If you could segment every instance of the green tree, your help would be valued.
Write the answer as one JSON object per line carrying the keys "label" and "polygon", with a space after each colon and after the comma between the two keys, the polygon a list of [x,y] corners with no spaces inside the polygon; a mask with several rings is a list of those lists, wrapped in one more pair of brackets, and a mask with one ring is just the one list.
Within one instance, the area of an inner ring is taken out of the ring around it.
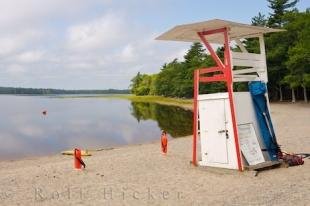
{"label": "green tree", "polygon": [[152,92],[150,91],[155,89],[153,87],[152,89],[153,84],[152,81],[154,81],[154,75],[141,74],[139,71],[136,76],[131,80],[132,84],[131,85],[131,93],[140,96],[144,95],[148,95]]}
{"label": "green tree", "polygon": [[[282,86],[285,81],[282,81],[286,76],[291,75],[295,76],[288,68],[286,63],[288,60],[289,56],[288,52],[291,46],[295,44],[297,40],[298,32],[301,28],[294,24],[295,21],[299,13],[295,8],[295,6],[298,1],[280,0],[268,0],[269,6],[273,11],[270,16],[268,20],[268,26],[274,27],[283,28],[287,30],[286,32],[273,33],[267,36],[266,41],[266,47],[267,59],[269,82],[269,87],[271,92],[271,96],[279,96],[281,102],[282,98]],[[286,80],[292,79],[294,78],[286,78]]]}
{"label": "green tree", "polygon": [[299,76],[297,75],[287,74],[289,75],[287,75],[283,78],[282,82],[288,84],[290,86],[292,94],[292,101],[293,103],[296,102],[295,92],[296,88],[298,88],[301,84],[301,80]]}
{"label": "green tree", "polygon": [[260,11],[257,16],[254,16],[251,20],[251,24],[255,26],[266,26],[268,21],[266,18],[265,14],[264,16]]}
{"label": "green tree", "polygon": [[163,65],[162,69],[161,70],[157,76],[155,84],[156,92],[159,95],[167,96],[172,97],[176,97],[177,90],[180,83],[178,80],[179,80],[179,76],[182,71],[182,64],[176,59],[173,60],[173,61],[167,64]]}
{"label": "green tree", "polygon": [[140,72],[138,72],[137,75],[132,78],[131,81],[130,88],[132,89],[130,89],[132,94],[136,94],[138,88],[142,80],[142,74],[141,76]]}
{"label": "green tree", "polygon": [[289,75],[293,75],[300,80],[300,85],[303,89],[304,97],[304,101],[306,102],[308,101],[307,96],[307,87],[309,87],[308,79],[310,72],[310,14],[309,9],[305,12],[294,14],[294,20],[287,27],[290,31],[294,31],[291,36],[296,38],[296,40],[293,45],[293,46],[289,48],[288,54],[288,58],[286,62],[286,66],[287,66],[289,71]]}
{"label": "green tree", "polygon": [[272,13],[270,13],[270,16],[268,20],[268,26],[275,27],[282,27],[284,21],[283,17],[285,14],[285,13],[294,9],[296,4],[299,0],[267,0],[269,4],[269,6],[268,6],[272,11]]}
{"label": "green tree", "polygon": [[205,50],[203,46],[200,42],[196,42],[194,43],[193,43],[188,51],[184,56],[184,63],[185,63],[187,67],[200,67],[203,62],[206,56]]}
{"label": "green tree", "polygon": [[136,93],[135,94],[140,96],[145,95],[149,95],[150,91],[151,81],[152,81],[151,76],[147,75],[148,74],[143,74],[141,78],[141,81],[139,85],[136,90]]}
{"label": "green tree", "polygon": [[[249,38],[242,42],[246,44],[246,49],[251,53],[260,53],[260,51],[259,42],[257,38]],[[266,19],[265,15],[264,15],[259,12],[257,16],[254,16],[251,20],[251,24],[254,26],[266,26],[268,20]]]}
{"label": "green tree", "polygon": [[156,87],[156,83],[158,75],[159,74],[154,74],[150,76],[151,80],[150,87],[149,95],[157,95]]}
{"label": "green tree", "polygon": [[309,88],[310,86],[310,74],[308,73],[304,74],[303,73],[302,84],[302,85],[304,89],[304,100],[307,104],[308,101],[307,94],[307,88]]}

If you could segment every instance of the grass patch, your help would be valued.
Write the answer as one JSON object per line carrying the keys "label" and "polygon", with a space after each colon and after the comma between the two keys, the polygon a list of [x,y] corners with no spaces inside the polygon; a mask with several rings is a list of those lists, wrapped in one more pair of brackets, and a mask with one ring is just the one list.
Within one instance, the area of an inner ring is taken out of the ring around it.
{"label": "grass patch", "polygon": [[123,99],[135,102],[151,102],[160,104],[178,106],[187,109],[192,109],[192,104],[193,100],[191,99],[172,98],[168,97],[158,96],[138,96],[130,94],[107,94],[105,95],[81,95],[73,96],[75,95],[69,96],[65,96],[67,95],[61,96],[57,96],[57,98],[105,98],[112,98]]}
{"label": "grass patch", "polygon": [[159,96],[145,96],[127,95],[106,95],[108,96],[103,96],[101,97],[108,98],[115,98],[126,99],[135,102],[151,102],[161,104],[169,105],[173,105],[182,107],[187,108],[192,108],[192,104],[193,100],[191,99],[172,98]]}

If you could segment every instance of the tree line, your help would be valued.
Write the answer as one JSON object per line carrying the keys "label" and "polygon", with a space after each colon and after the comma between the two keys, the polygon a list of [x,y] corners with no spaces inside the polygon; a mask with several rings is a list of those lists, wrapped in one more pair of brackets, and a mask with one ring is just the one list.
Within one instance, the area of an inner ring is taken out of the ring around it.
{"label": "tree line", "polygon": [[[269,82],[268,83],[269,95],[272,100],[281,100],[290,99],[294,102],[298,99],[304,99],[307,103],[309,94],[308,88],[310,87],[310,9],[301,12],[296,9],[297,0],[267,0],[268,5],[272,12],[267,16],[260,13],[252,18],[252,25],[285,29],[285,32],[272,33],[265,35],[265,43]],[[193,43],[185,55],[183,61],[176,59],[163,65],[158,74],[142,74],[139,72],[132,78],[130,88],[131,93],[138,95],[157,95],[169,97],[192,98],[193,94],[193,71],[198,68],[214,66],[215,63],[210,56],[206,54],[205,50],[201,43]],[[203,92],[209,93],[226,91],[223,83],[217,83],[204,85],[199,89]],[[242,42],[248,51],[254,53],[259,53],[259,44],[257,39],[247,39]],[[234,86],[235,91],[243,91],[247,89],[247,83],[235,83]],[[218,48],[216,52],[222,59],[223,55],[223,48]],[[232,48],[235,52],[240,50],[237,46]]]}
{"label": "tree line", "polygon": [[28,95],[49,95],[68,94],[129,94],[129,90],[119,90],[115,89],[99,90],[69,90],[57,89],[31,88],[26,88],[6,87],[0,87],[0,94],[9,94]]}

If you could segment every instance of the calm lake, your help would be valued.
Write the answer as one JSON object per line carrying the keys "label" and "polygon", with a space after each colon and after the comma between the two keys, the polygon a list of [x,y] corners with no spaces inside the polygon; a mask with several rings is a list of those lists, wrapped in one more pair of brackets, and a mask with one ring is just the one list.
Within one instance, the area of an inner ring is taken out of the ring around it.
{"label": "calm lake", "polygon": [[[78,147],[85,149],[97,149],[124,145],[145,143],[159,140],[161,130],[166,130],[170,137],[175,138],[192,134],[192,112],[178,107],[162,105],[151,103],[131,102],[127,100],[112,98],[61,98],[41,96],[22,96],[0,95],[0,112],[1,116],[0,123],[0,160],[16,159],[26,157],[55,154],[61,151]],[[46,115],[42,113],[44,110],[48,111]]]}

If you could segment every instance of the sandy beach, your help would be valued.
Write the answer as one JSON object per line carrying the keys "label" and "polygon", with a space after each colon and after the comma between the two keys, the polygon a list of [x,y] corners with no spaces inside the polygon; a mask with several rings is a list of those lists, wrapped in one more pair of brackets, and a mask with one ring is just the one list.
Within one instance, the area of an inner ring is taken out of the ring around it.
{"label": "sandy beach", "polygon": [[[249,171],[241,172],[230,170],[194,167],[190,165],[192,141],[190,137],[169,140],[168,156],[163,156],[160,151],[159,141],[142,145],[135,145],[94,152],[93,156],[83,158],[87,166],[85,170],[80,171],[73,169],[73,157],[60,155],[32,158],[14,161],[0,161],[0,205],[147,205],[310,205],[310,161],[309,157],[305,159],[305,165],[286,168],[279,168],[261,172],[256,177]],[[310,153],[310,104],[273,103],[270,108],[278,140],[284,151],[299,153]]]}

